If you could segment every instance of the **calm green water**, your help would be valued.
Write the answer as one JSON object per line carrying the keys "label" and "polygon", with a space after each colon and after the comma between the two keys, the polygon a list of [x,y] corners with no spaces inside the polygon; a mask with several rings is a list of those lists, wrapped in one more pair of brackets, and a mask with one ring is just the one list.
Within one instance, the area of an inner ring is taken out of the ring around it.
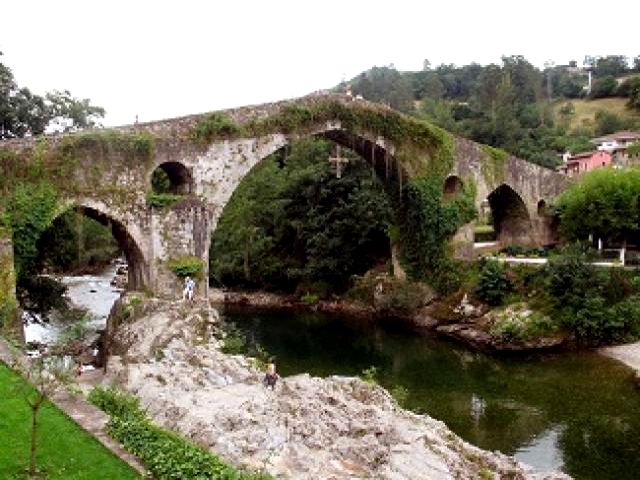
{"label": "calm green water", "polygon": [[468,441],[483,448],[511,454],[539,469],[560,469],[579,479],[640,479],[640,391],[633,386],[631,371],[617,362],[590,352],[539,356],[495,357],[476,352],[439,338],[421,336],[390,322],[374,325],[367,322],[312,313],[286,313],[252,310],[226,310],[224,319],[235,324],[245,333],[250,344],[258,343],[277,357],[279,373],[286,375],[308,372],[313,375],[357,375],[365,368],[376,366],[379,370],[379,382],[390,390],[399,385],[408,390],[407,408],[428,414],[443,421],[454,431]]}

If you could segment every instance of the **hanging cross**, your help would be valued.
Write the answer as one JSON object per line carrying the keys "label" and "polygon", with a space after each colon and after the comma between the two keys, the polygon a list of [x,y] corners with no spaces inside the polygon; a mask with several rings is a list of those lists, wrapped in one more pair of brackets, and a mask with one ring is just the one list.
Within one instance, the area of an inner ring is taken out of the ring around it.
{"label": "hanging cross", "polygon": [[340,146],[341,145],[337,145],[336,152],[336,156],[329,158],[329,162],[335,167],[336,171],[336,178],[340,179],[342,175],[343,164],[344,165],[348,164],[349,162],[348,158],[342,157],[341,158],[340,151],[341,153]]}

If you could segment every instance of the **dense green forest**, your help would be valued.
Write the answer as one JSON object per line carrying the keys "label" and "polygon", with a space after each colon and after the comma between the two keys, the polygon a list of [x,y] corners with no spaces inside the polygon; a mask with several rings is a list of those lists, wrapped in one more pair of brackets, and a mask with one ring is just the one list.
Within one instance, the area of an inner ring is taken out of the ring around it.
{"label": "dense green forest", "polygon": [[252,171],[239,186],[226,208],[212,240],[210,268],[214,283],[220,282],[229,287],[264,288],[284,292],[311,292],[323,294],[343,291],[348,285],[351,275],[363,273],[378,263],[384,263],[390,254],[388,231],[392,216],[389,200],[380,182],[364,161],[345,151],[350,160],[341,178],[337,178],[328,160],[334,146],[330,141],[310,138],[294,144],[287,154],[277,153],[267,158]]}
{"label": "dense green forest", "polygon": [[[574,153],[593,149],[590,138],[619,130],[640,128],[640,118],[634,111],[640,112],[640,69],[640,56],[631,59],[618,55],[586,59],[593,76],[592,88],[588,94],[588,71],[578,68],[574,62],[564,66],[549,66],[541,71],[521,56],[504,56],[500,65],[493,64],[485,66],[474,63],[462,66],[444,64],[433,68],[427,60],[422,71],[412,72],[401,72],[392,67],[375,67],[338,86],[338,90],[351,89],[354,94],[376,102],[383,102],[398,110],[423,118],[450,131],[482,143],[502,148],[520,157],[545,166],[554,167],[561,161],[558,155],[568,150]],[[613,112],[605,108],[597,112],[593,123],[587,123],[571,128],[571,120],[576,112],[576,103],[584,99],[595,101],[607,97],[624,97],[628,112]]]}

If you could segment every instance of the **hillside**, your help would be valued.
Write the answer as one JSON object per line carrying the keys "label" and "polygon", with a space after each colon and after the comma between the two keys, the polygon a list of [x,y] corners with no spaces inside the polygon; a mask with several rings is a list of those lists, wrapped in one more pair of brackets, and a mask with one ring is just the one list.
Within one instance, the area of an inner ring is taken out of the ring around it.
{"label": "hillside", "polygon": [[619,97],[609,97],[611,98],[589,99],[576,99],[570,100],[566,99],[558,100],[554,103],[554,120],[560,121],[559,109],[568,102],[572,103],[575,109],[575,113],[571,117],[569,127],[572,130],[578,127],[586,127],[590,129],[595,125],[595,113],[601,110],[616,114],[623,119],[640,121],[640,112],[628,109],[626,106],[628,99]]}

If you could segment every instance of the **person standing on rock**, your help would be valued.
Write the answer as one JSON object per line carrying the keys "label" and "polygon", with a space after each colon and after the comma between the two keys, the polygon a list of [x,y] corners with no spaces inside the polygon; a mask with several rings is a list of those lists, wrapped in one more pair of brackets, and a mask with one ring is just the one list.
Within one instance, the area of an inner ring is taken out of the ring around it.
{"label": "person standing on rock", "polygon": [[275,391],[275,387],[278,377],[279,377],[276,371],[275,361],[275,357],[271,357],[268,364],[267,363],[267,368],[264,380],[264,384],[266,388],[270,388]]}
{"label": "person standing on rock", "polygon": [[184,285],[183,296],[183,301],[186,300],[192,301],[193,300],[195,285],[195,281],[188,276],[185,279]]}

